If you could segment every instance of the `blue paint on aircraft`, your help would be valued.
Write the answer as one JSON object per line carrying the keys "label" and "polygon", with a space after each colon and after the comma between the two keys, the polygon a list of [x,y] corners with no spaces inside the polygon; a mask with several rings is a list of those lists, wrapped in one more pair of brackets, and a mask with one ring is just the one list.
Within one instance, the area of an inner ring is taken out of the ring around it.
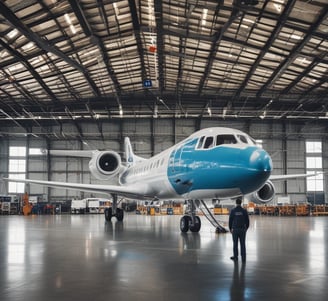
{"label": "blue paint on aircraft", "polygon": [[246,194],[255,191],[262,187],[269,177],[272,169],[272,162],[270,156],[262,149],[253,145],[243,145],[241,148],[236,146],[222,145],[209,149],[195,149],[199,138],[195,138],[188,141],[174,149],[170,156],[167,174],[170,183],[177,193],[181,195],[196,190],[214,190],[240,188],[241,193]]}

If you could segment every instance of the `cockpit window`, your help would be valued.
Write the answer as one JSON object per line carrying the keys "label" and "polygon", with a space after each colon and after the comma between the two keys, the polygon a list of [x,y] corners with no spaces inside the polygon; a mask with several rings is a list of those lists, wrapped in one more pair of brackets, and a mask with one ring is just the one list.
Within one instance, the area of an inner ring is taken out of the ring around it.
{"label": "cockpit window", "polygon": [[198,142],[197,149],[201,149],[202,147],[205,136],[202,136],[199,140]]}
{"label": "cockpit window", "polygon": [[218,135],[216,139],[216,145],[219,146],[217,145],[228,144],[236,144],[237,142],[237,141],[234,135]]}
{"label": "cockpit window", "polygon": [[214,137],[210,136],[206,138],[204,145],[204,149],[212,148],[214,145]]}
{"label": "cockpit window", "polygon": [[257,142],[252,138],[250,138],[251,141],[253,145],[257,145]]}
{"label": "cockpit window", "polygon": [[238,139],[243,143],[250,145],[256,145],[256,144],[255,140],[250,137],[251,136],[245,135],[237,135]]}
{"label": "cockpit window", "polygon": [[238,135],[238,137],[242,143],[248,144],[247,138],[243,135]]}
{"label": "cockpit window", "polygon": [[[230,134],[223,134],[221,135],[217,135],[216,137],[210,136],[201,136],[199,140],[196,148],[199,149],[208,149],[212,148],[216,146],[219,146],[223,144],[234,144],[238,143],[238,141],[236,137],[234,135]],[[248,138],[244,137],[243,143],[247,143],[247,139]]]}

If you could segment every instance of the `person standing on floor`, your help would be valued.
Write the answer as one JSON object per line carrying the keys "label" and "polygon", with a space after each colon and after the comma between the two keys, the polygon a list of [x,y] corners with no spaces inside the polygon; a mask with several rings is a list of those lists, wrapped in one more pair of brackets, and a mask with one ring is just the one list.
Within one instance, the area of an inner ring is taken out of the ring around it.
{"label": "person standing on floor", "polygon": [[249,227],[249,218],[247,210],[241,207],[242,198],[240,197],[236,199],[236,207],[231,210],[229,217],[229,229],[232,234],[233,242],[233,257],[231,257],[231,260],[238,261],[238,240],[240,243],[240,248],[242,261],[245,262],[246,260],[246,247],[245,245],[246,233]]}

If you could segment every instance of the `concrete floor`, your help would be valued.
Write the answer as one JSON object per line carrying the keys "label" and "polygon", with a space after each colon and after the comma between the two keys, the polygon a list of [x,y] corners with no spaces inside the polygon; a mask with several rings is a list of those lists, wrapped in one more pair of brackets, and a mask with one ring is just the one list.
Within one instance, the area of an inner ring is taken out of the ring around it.
{"label": "concrete floor", "polygon": [[[230,259],[232,252],[232,240],[230,234],[217,234],[207,221],[202,217],[203,226],[199,234],[181,234],[179,230],[179,216],[142,216],[128,214],[123,223],[113,222],[106,225],[102,215],[69,216],[71,215],[26,217],[20,216],[0,216],[0,301],[19,300],[37,301],[66,300],[90,301],[103,300],[202,300],[206,301],[243,300],[312,300],[326,300],[328,295],[327,283],[328,279],[327,257],[328,251],[328,217],[269,217],[251,216],[251,226],[247,235],[247,264],[235,264]],[[227,220],[227,216],[221,216],[220,219]]]}

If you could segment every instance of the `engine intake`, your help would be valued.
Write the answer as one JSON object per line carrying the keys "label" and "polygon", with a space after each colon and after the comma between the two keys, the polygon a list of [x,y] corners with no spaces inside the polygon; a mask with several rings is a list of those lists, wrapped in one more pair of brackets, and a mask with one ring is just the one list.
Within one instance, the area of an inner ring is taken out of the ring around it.
{"label": "engine intake", "polygon": [[107,180],[113,177],[119,173],[122,168],[121,162],[121,158],[118,153],[111,151],[96,151],[93,155],[89,163],[89,168],[91,173],[98,179],[103,180]]}
{"label": "engine intake", "polygon": [[117,169],[119,164],[119,160],[118,159],[114,154],[110,153],[106,153],[102,155],[101,155],[98,160],[97,163],[98,166],[97,166],[102,172],[107,174],[110,173],[111,173]]}
{"label": "engine intake", "polygon": [[275,188],[272,182],[271,181],[267,181],[259,190],[255,192],[250,195],[250,201],[254,202],[255,203],[266,203],[270,202],[274,199],[275,193]]}

